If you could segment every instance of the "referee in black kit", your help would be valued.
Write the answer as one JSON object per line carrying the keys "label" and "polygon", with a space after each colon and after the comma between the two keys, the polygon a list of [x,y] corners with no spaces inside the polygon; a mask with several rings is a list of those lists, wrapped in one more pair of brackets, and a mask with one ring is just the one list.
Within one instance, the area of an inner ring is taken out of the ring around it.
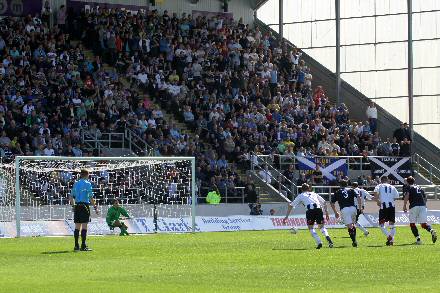
{"label": "referee in black kit", "polygon": [[[74,221],[75,225],[74,236],[75,242],[74,251],[91,251],[91,249],[87,247],[86,243],[87,231],[87,224],[91,221],[90,214],[90,203],[92,204],[95,210],[96,214],[98,214],[96,202],[93,198],[92,185],[90,181],[88,180],[89,176],[89,172],[84,169],[80,171],[80,179],[74,183],[71,193],[70,202],[73,207],[74,213]],[[80,248],[79,241],[78,243],[80,230],[81,230],[81,237],[82,243]]]}

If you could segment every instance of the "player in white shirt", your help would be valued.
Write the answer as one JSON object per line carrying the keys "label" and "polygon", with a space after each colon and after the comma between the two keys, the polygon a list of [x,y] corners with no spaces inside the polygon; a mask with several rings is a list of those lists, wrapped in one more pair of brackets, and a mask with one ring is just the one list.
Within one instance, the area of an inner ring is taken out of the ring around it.
{"label": "player in white shirt", "polygon": [[[379,213],[379,224],[382,231],[387,237],[386,245],[388,246],[393,245],[394,241],[394,237],[396,233],[395,225],[395,199],[399,197],[399,194],[396,188],[388,183],[389,181],[388,176],[381,176],[381,183],[376,186],[374,190],[374,198],[380,208]],[[389,230],[384,226],[387,221],[389,224]]]}
{"label": "player in white shirt", "polygon": [[366,238],[369,234],[368,230],[359,223],[359,217],[362,212],[360,211],[364,210],[365,206],[365,201],[366,199],[371,200],[373,200],[373,196],[372,196],[364,189],[358,187],[358,183],[353,181],[352,186],[353,190],[360,196],[362,206],[358,208],[358,203],[356,200],[355,203],[357,210],[356,222],[356,226],[363,231],[363,232]]}
{"label": "player in white shirt", "polygon": [[282,222],[286,223],[289,215],[294,208],[300,204],[301,204],[307,209],[306,213],[306,217],[308,228],[312,236],[315,240],[317,244],[317,249],[319,249],[323,246],[320,238],[314,228],[315,221],[316,223],[328,242],[330,248],[333,248],[333,243],[329,235],[327,230],[324,226],[323,207],[325,212],[327,221],[329,220],[329,216],[326,203],[322,197],[315,193],[310,191],[312,189],[308,184],[304,183],[301,188],[302,193],[297,196],[294,201],[290,202],[288,208],[286,216]]}

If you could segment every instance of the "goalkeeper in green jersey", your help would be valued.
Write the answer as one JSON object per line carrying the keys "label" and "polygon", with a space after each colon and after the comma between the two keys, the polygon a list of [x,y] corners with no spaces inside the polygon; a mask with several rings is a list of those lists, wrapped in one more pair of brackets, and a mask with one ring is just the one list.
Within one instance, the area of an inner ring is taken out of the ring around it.
{"label": "goalkeeper in green jersey", "polygon": [[121,232],[120,232],[119,236],[130,235],[127,231],[127,227],[124,222],[120,221],[120,219],[121,213],[125,218],[130,218],[128,213],[123,207],[119,206],[119,201],[116,199],[114,199],[113,204],[108,210],[106,218],[106,221],[112,231],[116,227],[120,228]]}

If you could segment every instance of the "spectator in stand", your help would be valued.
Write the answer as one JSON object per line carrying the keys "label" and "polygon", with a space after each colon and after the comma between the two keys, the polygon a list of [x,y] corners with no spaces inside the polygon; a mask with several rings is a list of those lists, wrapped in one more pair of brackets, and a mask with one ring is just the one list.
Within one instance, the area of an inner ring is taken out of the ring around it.
{"label": "spectator in stand", "polygon": [[397,139],[395,136],[393,139],[393,143],[391,145],[392,155],[395,156],[399,156],[400,154],[400,146],[398,142],[397,143]]}
{"label": "spectator in stand", "polygon": [[[313,172],[312,181],[314,186],[322,186],[323,184],[323,174],[321,170],[321,168],[317,163],[315,169]],[[315,188],[315,192],[318,193],[322,192],[322,189],[320,188]]]}
{"label": "spectator in stand", "polygon": [[377,121],[378,115],[376,106],[374,102],[372,101],[370,101],[370,103],[368,107],[367,106],[366,114],[368,119],[371,132],[374,133],[377,131]]}
{"label": "spectator in stand", "polygon": [[400,146],[400,156],[407,157],[407,156],[411,156],[411,142],[406,136],[401,143]]}
{"label": "spectator in stand", "polygon": [[260,170],[259,173],[260,178],[266,183],[270,185],[272,182],[272,175],[268,167],[268,165],[266,165],[265,164],[264,169]]}
{"label": "spectator in stand", "polygon": [[405,123],[401,123],[399,128],[394,131],[393,137],[397,139],[397,142],[401,143],[404,139],[405,138],[406,138],[411,141],[412,140],[410,131],[408,127],[408,125],[405,121]]}
{"label": "spectator in stand", "polygon": [[[78,143],[79,131],[101,133],[129,128],[137,132],[160,154],[197,156],[203,174],[207,174],[205,181],[218,176],[229,179],[236,162],[246,167],[253,157],[252,153],[264,154],[339,155],[359,155],[367,146],[370,151],[378,144],[372,123],[355,125],[351,122],[348,109],[342,104],[338,106],[331,103],[323,88],[319,87],[314,91],[310,71],[297,49],[291,50],[278,42],[270,33],[264,35],[256,28],[252,28],[239,22],[203,17],[193,18],[185,13],[180,17],[149,11],[133,15],[126,11],[115,9],[105,13],[83,12],[75,18],[83,43],[94,50],[97,56],[89,60],[84,56],[82,43],[73,46],[62,28],[47,29],[46,25],[31,18],[2,20],[8,29],[0,33],[1,60],[0,69],[0,84],[17,84],[17,91],[7,86],[0,101],[0,114],[4,113],[4,125],[6,129],[14,125],[27,133],[23,138],[19,135],[18,140],[23,152],[40,151],[40,142],[46,145],[51,141],[56,152],[77,155],[85,149]],[[171,135],[171,129],[160,111],[154,109],[148,97],[152,97],[164,108],[179,115],[194,129],[198,137]],[[119,78],[140,79],[140,94],[122,85]],[[230,161],[223,170],[216,164],[208,164],[214,157],[219,158],[224,154]],[[102,51],[105,59],[115,64],[116,70],[104,69],[101,58]],[[25,73],[15,82],[7,73],[11,70]],[[14,41],[13,34],[19,34],[25,42],[22,46]],[[40,138],[37,131],[42,128],[50,130]],[[22,31],[10,33],[15,27],[23,27]],[[55,137],[62,142],[56,145],[52,141]],[[234,175],[234,184],[239,183]],[[208,143],[206,148],[201,141]]]}
{"label": "spectator in stand", "polygon": [[44,2],[41,14],[41,20],[46,27],[50,27],[50,23],[52,14],[52,9],[51,9],[49,1],[44,1]]}
{"label": "spectator in stand", "polygon": [[301,172],[299,175],[299,177],[296,184],[297,186],[301,186],[302,184],[307,183],[310,181],[307,179],[305,174]]}
{"label": "spectator in stand", "polygon": [[65,32],[66,31],[65,27],[66,23],[67,13],[65,5],[61,5],[58,11],[57,16],[57,25],[61,32]]}
{"label": "spectator in stand", "polygon": [[[382,142],[378,144],[377,151],[377,155],[380,156],[390,156],[393,152],[392,148],[391,147],[390,139],[388,137],[385,142]],[[362,185],[361,183],[360,185]]]}

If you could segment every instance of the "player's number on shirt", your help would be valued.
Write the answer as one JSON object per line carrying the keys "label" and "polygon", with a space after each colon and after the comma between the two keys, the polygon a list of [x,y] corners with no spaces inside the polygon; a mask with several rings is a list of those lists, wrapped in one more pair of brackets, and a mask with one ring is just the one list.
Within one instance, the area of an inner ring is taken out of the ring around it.
{"label": "player's number on shirt", "polygon": [[348,198],[348,192],[345,190],[343,190],[342,193],[344,198]]}

